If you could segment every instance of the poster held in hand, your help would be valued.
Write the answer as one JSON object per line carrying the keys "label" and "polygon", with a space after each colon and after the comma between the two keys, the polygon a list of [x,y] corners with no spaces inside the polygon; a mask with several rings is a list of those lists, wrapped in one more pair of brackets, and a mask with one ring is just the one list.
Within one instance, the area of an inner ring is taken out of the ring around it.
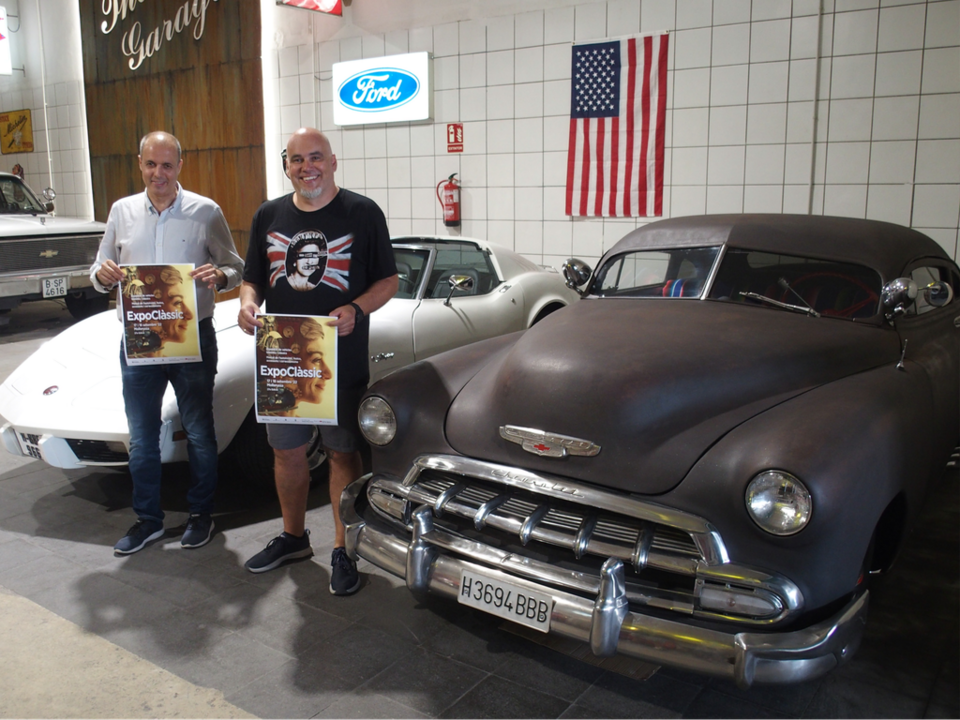
{"label": "poster held in hand", "polygon": [[337,425],[337,329],[326,325],[335,318],[324,316],[258,314],[264,325],[256,330],[256,414],[258,422]]}
{"label": "poster held in hand", "polygon": [[168,264],[164,265],[121,265],[124,276],[118,294],[124,331],[124,350],[128,365],[184,363],[202,361],[199,338],[199,322],[197,316],[197,295],[195,282],[190,275],[195,266],[191,264]]}

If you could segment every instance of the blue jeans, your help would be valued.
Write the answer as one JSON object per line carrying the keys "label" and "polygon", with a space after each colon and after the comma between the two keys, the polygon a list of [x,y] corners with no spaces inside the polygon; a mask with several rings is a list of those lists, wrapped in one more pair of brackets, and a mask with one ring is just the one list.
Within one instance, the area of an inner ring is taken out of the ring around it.
{"label": "blue jeans", "polygon": [[164,514],[161,505],[161,468],[159,440],[162,402],[168,381],[172,384],[176,395],[182,425],[187,437],[191,484],[187,497],[191,513],[207,514],[212,512],[214,495],[216,489],[218,456],[213,413],[213,389],[217,366],[217,344],[212,319],[205,319],[199,325],[202,362],[129,366],[126,362],[122,346],[120,352],[121,371],[125,408],[130,436],[129,468],[133,481],[133,508],[140,519],[163,522]]}

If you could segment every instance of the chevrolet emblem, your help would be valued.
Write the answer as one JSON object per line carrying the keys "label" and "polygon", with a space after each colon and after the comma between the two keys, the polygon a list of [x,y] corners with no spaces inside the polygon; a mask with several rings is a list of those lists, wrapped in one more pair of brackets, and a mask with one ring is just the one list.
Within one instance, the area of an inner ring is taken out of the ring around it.
{"label": "chevrolet emblem", "polygon": [[592,457],[598,454],[600,450],[600,446],[590,441],[566,436],[548,433],[535,429],[506,425],[499,428],[500,436],[508,441],[521,445],[523,450],[541,456],[555,458],[563,458],[569,455],[574,456]]}
{"label": "chevrolet emblem", "polygon": [[59,254],[59,251],[50,249],[48,249],[39,253],[39,256],[46,259],[50,259],[54,257]]}

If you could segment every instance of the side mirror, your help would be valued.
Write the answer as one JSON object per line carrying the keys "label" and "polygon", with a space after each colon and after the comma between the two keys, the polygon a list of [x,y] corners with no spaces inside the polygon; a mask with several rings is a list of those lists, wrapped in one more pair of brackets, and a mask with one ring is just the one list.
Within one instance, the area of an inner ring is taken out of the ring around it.
{"label": "side mirror", "polygon": [[450,286],[450,291],[444,303],[445,306],[450,306],[452,296],[457,290],[467,292],[473,290],[475,284],[473,278],[468,275],[452,275],[447,279]]}
{"label": "side mirror", "polygon": [[938,281],[930,284],[922,289],[923,297],[927,304],[934,307],[942,307],[948,304],[953,300],[954,292],[950,284],[942,281]]}
{"label": "side mirror", "polygon": [[592,275],[592,271],[591,267],[581,260],[574,258],[566,260],[562,268],[567,287],[582,293],[579,288],[586,285]]}
{"label": "side mirror", "polygon": [[884,287],[881,294],[881,302],[885,312],[886,319],[891,322],[898,316],[904,313],[915,302],[918,292],[917,284],[910,278],[903,277],[893,280]]}
{"label": "side mirror", "polygon": [[46,202],[44,204],[44,209],[49,213],[53,213],[55,208],[53,201],[56,197],[56,192],[50,187],[48,187],[42,191],[41,196]]}

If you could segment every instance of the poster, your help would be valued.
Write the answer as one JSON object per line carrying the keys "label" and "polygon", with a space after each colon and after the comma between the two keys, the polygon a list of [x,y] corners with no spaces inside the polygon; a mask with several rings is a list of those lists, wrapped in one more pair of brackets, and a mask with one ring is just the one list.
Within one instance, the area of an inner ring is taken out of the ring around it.
{"label": "poster", "polygon": [[197,298],[195,282],[190,276],[194,264],[171,265],[121,265],[125,276],[119,293],[124,331],[124,349],[128,365],[194,362],[202,361],[199,342],[199,322],[197,318]]}
{"label": "poster", "polygon": [[0,153],[7,154],[34,152],[31,112],[29,109],[0,113]]}
{"label": "poster", "polygon": [[326,324],[335,318],[322,316],[260,314],[263,326],[256,330],[256,412],[258,422],[318,424],[337,425],[337,329]]}

